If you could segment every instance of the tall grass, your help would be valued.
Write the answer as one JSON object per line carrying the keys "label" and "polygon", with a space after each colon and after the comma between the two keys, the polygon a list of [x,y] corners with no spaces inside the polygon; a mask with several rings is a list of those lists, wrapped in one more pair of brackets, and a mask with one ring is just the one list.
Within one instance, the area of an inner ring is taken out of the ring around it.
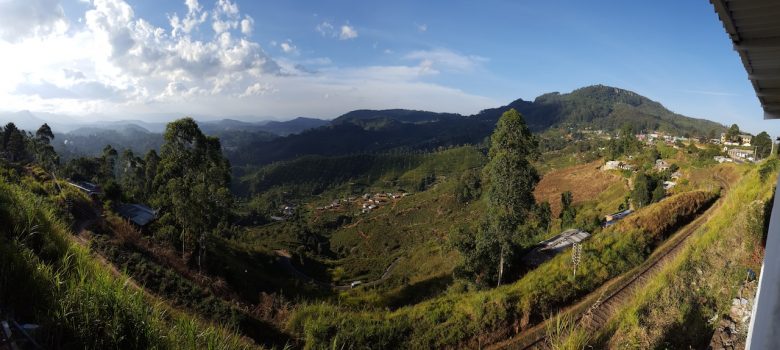
{"label": "tall grass", "polygon": [[13,313],[18,320],[43,325],[39,341],[48,348],[80,348],[97,349],[118,348],[137,349],[156,348],[160,349],[177,348],[240,349],[255,346],[227,329],[207,324],[169,307],[130,285],[125,279],[118,277],[92,258],[87,250],[70,242],[68,230],[58,218],[52,202],[17,185],[9,184],[4,180],[0,185],[0,304],[6,312]]}
{"label": "tall grass", "polygon": [[[647,286],[622,308],[616,311],[616,315],[605,330],[596,339],[595,346],[617,348],[702,348],[707,346],[719,319],[729,314],[732,299],[738,295],[740,287],[745,283],[747,268],[759,272],[763,253],[762,242],[774,190],[773,186],[777,177],[778,159],[772,159],[756,167],[748,168],[747,172],[732,190],[727,194],[723,204],[704,226],[691,236],[691,243],[655,277],[649,281]],[[744,340],[745,332],[738,335]]]}

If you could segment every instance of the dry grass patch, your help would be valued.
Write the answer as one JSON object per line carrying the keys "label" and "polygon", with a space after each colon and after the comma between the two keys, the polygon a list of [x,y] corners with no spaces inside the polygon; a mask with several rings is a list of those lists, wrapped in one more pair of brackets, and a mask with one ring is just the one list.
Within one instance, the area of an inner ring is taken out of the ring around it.
{"label": "dry grass patch", "polygon": [[534,193],[535,197],[538,202],[547,201],[550,203],[553,216],[557,217],[561,209],[560,196],[562,192],[571,191],[573,195],[575,204],[597,198],[599,194],[615,183],[621,181],[620,177],[614,173],[600,170],[600,166],[603,165],[603,159],[592,162],[551,171],[545,174],[537,186]]}

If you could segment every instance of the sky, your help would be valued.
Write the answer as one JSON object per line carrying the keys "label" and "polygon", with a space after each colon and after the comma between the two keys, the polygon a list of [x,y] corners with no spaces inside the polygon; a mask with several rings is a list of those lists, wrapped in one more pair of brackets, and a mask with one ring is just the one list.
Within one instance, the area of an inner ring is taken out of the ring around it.
{"label": "sky", "polygon": [[746,73],[709,1],[603,1],[521,0],[447,1],[283,0],[275,1],[223,0],[0,0],[0,110],[65,114],[76,120],[137,119],[172,119],[187,115],[218,119],[227,117],[248,120],[284,120],[302,116],[332,118],[355,109],[405,108],[468,114],[554,91],[566,92],[595,83],[629,89],[659,102],[676,113],[737,125],[753,133],[765,130],[780,136],[780,122],[766,121]]}

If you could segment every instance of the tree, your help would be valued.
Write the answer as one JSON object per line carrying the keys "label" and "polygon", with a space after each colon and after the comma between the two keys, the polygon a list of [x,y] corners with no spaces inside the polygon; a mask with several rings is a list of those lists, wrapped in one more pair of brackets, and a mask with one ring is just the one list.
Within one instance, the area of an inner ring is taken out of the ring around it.
{"label": "tree", "polygon": [[714,129],[710,129],[707,135],[708,139],[708,141],[716,138],[716,130]]}
{"label": "tree", "polygon": [[47,145],[51,143],[51,142],[55,137],[51,129],[48,125],[49,124],[44,123],[36,132],[36,139]]}
{"label": "tree", "polygon": [[[219,139],[205,136],[192,118],[183,118],[167,125],[153,187],[157,189],[152,202],[162,210],[170,213],[174,225],[178,228],[183,257],[190,251],[194,242],[198,242],[198,261],[200,265],[205,250],[206,236],[227,220],[233,205],[233,198],[228,189],[230,185],[230,164],[223,156]],[[147,155],[153,159],[154,155]]]}
{"label": "tree", "polygon": [[652,200],[653,202],[657,202],[664,198],[666,194],[666,192],[664,188],[662,181],[661,183],[657,184],[655,188],[652,193]]}
{"label": "tree", "polygon": [[550,227],[551,221],[551,209],[550,205],[546,200],[536,206],[536,218],[540,228],[542,229],[544,233],[548,232]]}
{"label": "tree", "polygon": [[154,183],[157,172],[160,159],[156,151],[152,149],[147,152],[144,159],[144,198],[148,199],[156,190]]}
{"label": "tree", "polygon": [[764,131],[755,136],[752,140],[752,143],[756,150],[756,159],[761,159],[765,158],[769,156],[772,150],[772,140],[768,133]]}
{"label": "tree", "polygon": [[490,140],[491,144],[488,154],[489,160],[483,170],[483,178],[486,182],[486,193],[487,209],[481,224],[475,235],[465,235],[469,239],[457,245],[464,257],[463,269],[480,281],[496,281],[497,285],[501,284],[506,263],[519,245],[533,235],[526,220],[535,205],[533,190],[539,179],[539,175],[527,159],[537,151],[537,143],[520,114],[516,110],[512,109],[503,114],[499,120]]}
{"label": "tree", "polygon": [[456,198],[460,203],[466,203],[471,201],[480,197],[481,193],[481,180],[479,172],[472,170],[468,170],[461,174],[455,190]]}
{"label": "tree", "polygon": [[118,170],[120,183],[124,193],[130,200],[139,201],[143,199],[145,190],[145,167],[142,159],[135,156],[132,150],[128,149],[124,151],[119,159],[119,168]]}
{"label": "tree", "polygon": [[738,139],[741,132],[737,124],[732,124],[732,125],[728,130],[726,134],[727,138],[727,140],[733,142],[738,142],[739,140]]}
{"label": "tree", "polygon": [[59,157],[51,144],[51,142],[55,137],[51,129],[45,122],[35,133],[35,137],[31,141],[31,147],[38,163],[46,169],[51,170],[59,164]]}
{"label": "tree", "polygon": [[576,216],[576,209],[572,206],[573,200],[573,195],[571,191],[566,191],[561,194],[561,203],[562,207],[559,217],[561,220],[561,229],[572,228],[574,224]]}
{"label": "tree", "polygon": [[635,207],[639,208],[644,206],[650,203],[652,199],[651,195],[651,191],[652,187],[651,180],[646,174],[642,173],[638,173],[634,180],[633,188],[631,192],[631,196]]}
{"label": "tree", "polygon": [[103,150],[100,159],[100,175],[101,181],[106,181],[114,179],[116,165],[118,157],[118,152],[110,145],[106,145]]}

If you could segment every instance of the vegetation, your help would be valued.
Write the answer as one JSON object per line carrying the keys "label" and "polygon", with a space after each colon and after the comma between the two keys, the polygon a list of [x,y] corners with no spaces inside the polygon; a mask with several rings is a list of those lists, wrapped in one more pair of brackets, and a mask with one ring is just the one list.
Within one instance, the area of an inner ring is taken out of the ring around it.
{"label": "vegetation", "polygon": [[528,243],[528,238],[536,236],[535,226],[529,225],[529,217],[535,206],[533,190],[540,177],[526,158],[536,152],[536,141],[518,112],[511,109],[502,116],[492,136],[488,162],[482,172],[487,182],[486,209],[484,220],[474,234],[461,228],[453,236],[453,243],[463,257],[463,262],[458,271],[458,275],[471,277],[477,284],[490,284],[494,282],[500,287],[505,265],[521,246]]}
{"label": "vegetation", "polygon": [[[764,240],[766,236],[773,197],[773,185],[777,175],[778,159],[771,159],[758,166],[746,169],[740,168],[746,172],[725,197],[722,204],[704,226],[692,235],[690,242],[674,260],[666,264],[660,273],[648,282],[647,286],[623,307],[617,311],[607,327],[589,342],[597,347],[658,348],[703,348],[707,346],[721,320],[731,320],[732,299],[738,297],[750,298],[746,291],[752,283],[748,277],[748,270],[759,272],[761,266]],[[736,331],[738,341],[734,346],[744,346],[746,324],[740,319],[732,319],[739,327]],[[774,175],[765,177],[761,173],[770,173]]]}
{"label": "vegetation", "polygon": [[40,343],[47,348],[70,347],[97,349],[112,348],[197,348],[230,349],[253,348],[251,344],[226,329],[209,325],[195,318],[171,309],[160,301],[127,284],[127,278],[115,275],[91,257],[87,250],[71,243],[67,229],[58,216],[56,207],[64,202],[62,196],[33,194],[29,186],[8,184],[14,179],[5,177],[0,182],[0,220],[4,223],[0,228],[0,291],[0,304],[5,312],[12,312],[18,320],[42,325],[38,338]]}
{"label": "vegetation", "polygon": [[303,306],[296,311],[289,321],[289,330],[300,336],[310,348],[341,347],[404,347],[427,348],[475,345],[510,335],[513,329],[521,330],[542,320],[544,316],[598,286],[605,281],[641,263],[661,241],[704,209],[717,197],[715,193],[700,191],[676,195],[658,204],[639,211],[629,220],[611,227],[584,244],[581,271],[576,281],[571,278],[570,256],[559,255],[512,283],[493,290],[472,292],[452,286],[448,294],[390,312],[368,310],[354,311],[333,305],[319,303]]}

